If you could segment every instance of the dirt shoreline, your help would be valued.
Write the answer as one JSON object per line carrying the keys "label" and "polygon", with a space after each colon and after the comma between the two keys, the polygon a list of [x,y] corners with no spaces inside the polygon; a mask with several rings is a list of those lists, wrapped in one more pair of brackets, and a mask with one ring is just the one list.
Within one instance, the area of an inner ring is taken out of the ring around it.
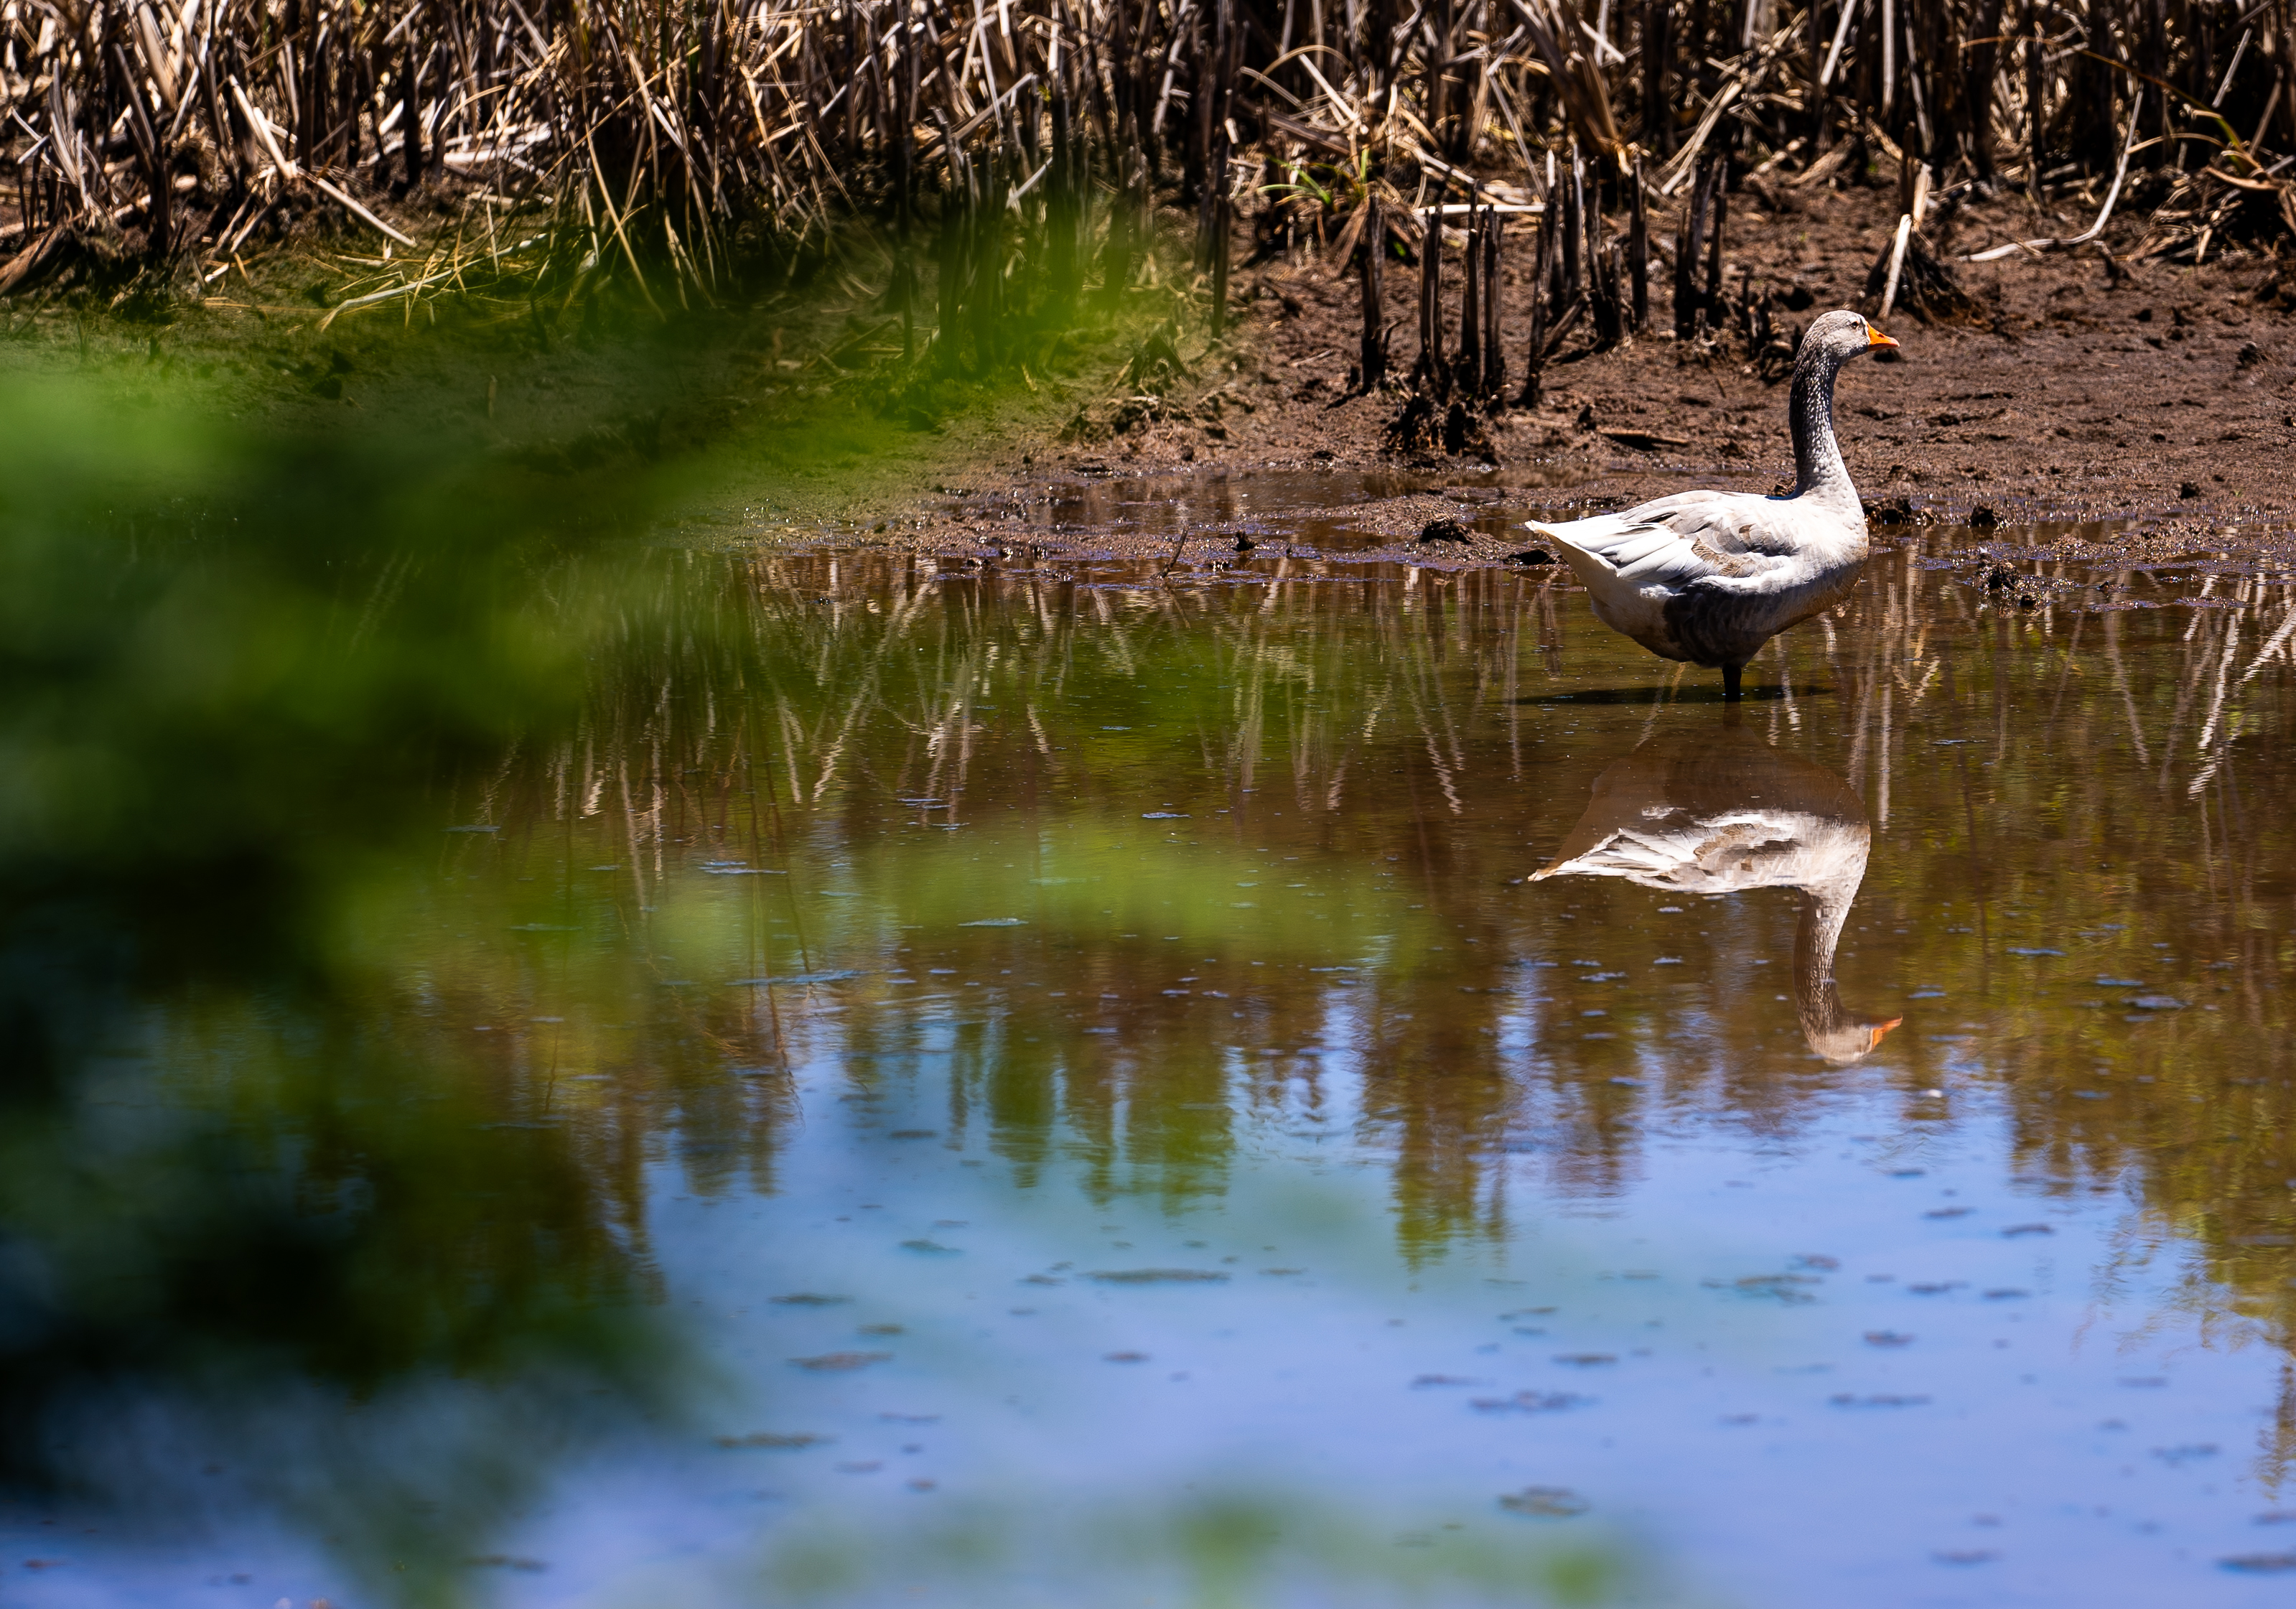
{"label": "dirt shoreline", "polygon": [[[1674,339],[1665,267],[1653,262],[1651,332],[1597,355],[1575,333],[1549,364],[1540,406],[1497,410],[1486,423],[1492,455],[1390,452],[1385,436],[1406,396],[1348,391],[1361,324],[1356,284],[1323,265],[1277,259],[1237,272],[1230,334],[1215,344],[1171,286],[1141,291],[1122,315],[1062,338],[1057,361],[1010,376],[927,382],[892,360],[857,368],[827,361],[874,303],[863,294],[706,311],[664,322],[454,305],[428,334],[394,314],[323,323],[318,309],[214,300],[152,324],[83,318],[63,306],[10,316],[0,375],[80,376],[135,409],[168,396],[262,429],[441,430],[554,472],[658,475],[667,534],[769,551],[830,543],[991,561],[1021,540],[1046,554],[1208,564],[1235,561],[1234,534],[1267,529],[1270,488],[1288,508],[1286,534],[1325,527],[1330,552],[1451,564],[1493,564],[1524,548],[1518,524],[1531,513],[1614,506],[1696,485],[1767,492],[1792,475],[1780,365],[1763,373],[1736,337],[1711,345]],[[1904,360],[1853,364],[1841,383],[1836,415],[1852,476],[1867,501],[1934,524],[1990,519],[2013,532],[2109,521],[2112,545],[2288,551],[2296,546],[2296,262],[2240,255],[2200,267],[2130,261],[2083,252],[1954,266],[1977,311],[1967,325],[1889,319]],[[1732,201],[1725,281],[1771,293],[1789,333],[1829,307],[1857,304],[1894,224],[1894,195],[1751,181]],[[2079,232],[2093,215],[2037,216],[2020,194],[1966,205],[1938,240],[1948,259],[2019,237]],[[1503,247],[1502,307],[1512,389],[1520,385],[1530,237],[1520,230]],[[1396,367],[1416,357],[1416,270],[1397,265],[1385,283]],[[1447,517],[1464,525],[1466,542],[1418,544],[1425,525]],[[2107,239],[2127,253],[2144,228],[2134,214]],[[275,266],[281,286],[317,270],[301,261]]]}
{"label": "dirt shoreline", "polygon": [[[1278,259],[1237,276],[1238,311],[1227,342],[1181,341],[1190,368],[1160,395],[1077,385],[1062,436],[951,423],[917,464],[960,467],[964,482],[912,486],[904,497],[887,485],[778,539],[854,541],[978,558],[1014,539],[1053,540],[1095,482],[1181,476],[1176,487],[1292,472],[1327,473],[1355,528],[1408,540],[1466,487],[1500,510],[1612,506],[1694,485],[1767,492],[1792,474],[1783,378],[1765,378],[1735,338],[1718,348],[1674,340],[1664,284],[1652,284],[1652,332],[1602,355],[1572,339],[1546,369],[1546,396],[1536,410],[1505,409],[1488,423],[1496,466],[1438,453],[1398,456],[1382,439],[1404,396],[1346,394],[1361,324],[1354,281]],[[1852,474],[1870,506],[1901,501],[1923,522],[2033,525],[2114,521],[2116,539],[2285,544],[2296,519],[2296,267],[2251,256],[2202,267],[2112,262],[2094,251],[1952,266],[1979,309],[1971,324],[1924,324],[1900,312],[1887,322],[1903,360],[1854,365],[1841,381],[1836,413]],[[1779,316],[1797,328],[1830,307],[1860,305],[1869,266],[1890,238],[1894,198],[1856,189],[1815,194],[1752,184],[1734,199],[1725,277],[1806,305]],[[1964,207],[1942,246],[1952,258],[2019,237],[2078,232],[2087,220],[2036,215],[2021,195]],[[1525,241],[1510,235],[1502,298],[1514,384],[1527,328]],[[1415,271],[1390,273],[1386,298],[1398,367],[1415,357]],[[1521,546],[1484,518],[1444,558],[1492,563]],[[1092,530],[1089,548],[1118,558],[1171,550],[1172,534]],[[1397,481],[1395,498],[1373,496],[1382,475]]]}

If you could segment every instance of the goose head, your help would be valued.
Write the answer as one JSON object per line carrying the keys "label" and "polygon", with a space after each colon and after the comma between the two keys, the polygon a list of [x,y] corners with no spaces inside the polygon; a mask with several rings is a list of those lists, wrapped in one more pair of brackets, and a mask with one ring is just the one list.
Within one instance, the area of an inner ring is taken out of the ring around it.
{"label": "goose head", "polygon": [[1840,309],[1824,314],[1812,323],[1802,340],[1797,361],[1820,359],[1835,367],[1875,349],[1897,349],[1899,343],[1874,326],[1865,316],[1851,309]]}
{"label": "goose head", "polygon": [[[1814,1053],[1833,1066],[1849,1066],[1877,1049],[1887,1034],[1901,1023],[1902,1018],[1879,1019],[1849,1018],[1829,1021],[1818,1014],[1805,1011],[1800,1014],[1806,1040]],[[1838,997],[1830,1003],[1839,1012]]]}

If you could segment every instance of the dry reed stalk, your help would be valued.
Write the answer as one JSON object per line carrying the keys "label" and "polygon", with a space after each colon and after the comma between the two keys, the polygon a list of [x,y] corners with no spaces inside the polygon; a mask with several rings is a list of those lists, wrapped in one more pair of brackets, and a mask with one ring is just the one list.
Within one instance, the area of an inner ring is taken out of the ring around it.
{"label": "dry reed stalk", "polygon": [[[2095,0],[2076,10],[2023,0],[1784,0],[1749,8],[1605,5],[1591,19],[1574,0],[1447,0],[1418,9],[1220,0],[702,0],[675,10],[602,0],[21,0],[0,11],[0,97],[10,113],[0,207],[0,293],[67,276],[116,287],[140,275],[210,283],[257,242],[317,230],[379,233],[396,248],[454,234],[472,199],[486,197],[488,245],[453,250],[461,288],[512,279],[555,296],[614,284],[656,308],[810,282],[879,232],[900,243],[880,300],[903,319],[907,349],[974,366],[1010,356],[1001,320],[1057,324],[1086,305],[1121,300],[1151,259],[1159,199],[1193,206],[1216,318],[1226,315],[1221,242],[1271,202],[1225,182],[1235,171],[1320,169],[1326,194],[1293,233],[1323,240],[1374,191],[1415,202],[1431,183],[1518,212],[1546,192],[1535,168],[1557,149],[1576,152],[1564,185],[1551,313],[1591,292],[1597,334],[1646,320],[1646,225],[1629,224],[1622,296],[1587,195],[1644,201],[1637,165],[1658,158],[1651,185],[1710,221],[1693,233],[1711,250],[1734,171],[1798,160],[1803,177],[1852,176],[1872,150],[1928,165],[1946,192],[2016,183],[2041,205],[2114,184],[2088,234],[1992,248],[2042,250],[2097,239],[2123,193],[2150,198],[2144,252],[2202,259],[2230,241],[2269,248],[2296,231],[2296,6],[2185,0],[2171,28],[2161,0]],[[950,266],[946,324],[921,332],[915,263],[929,250]],[[1468,282],[1487,284],[1493,212],[1470,212]],[[1677,291],[1719,305],[1718,265],[1677,262]],[[1488,369],[1485,310],[1464,308],[1460,368]],[[1422,327],[1442,369],[1439,307]],[[504,254],[498,228],[540,243]],[[2131,167],[2166,176],[2129,191]]]}

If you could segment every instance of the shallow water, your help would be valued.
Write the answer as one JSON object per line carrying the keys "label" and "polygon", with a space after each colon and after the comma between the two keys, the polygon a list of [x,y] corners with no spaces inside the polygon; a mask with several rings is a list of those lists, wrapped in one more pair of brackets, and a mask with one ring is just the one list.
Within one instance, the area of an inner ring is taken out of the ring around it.
{"label": "shallow water", "polygon": [[[260,1137],[261,1166],[168,1142],[186,1201],[260,1176],[354,1244],[377,1355],[351,1363],[232,1326],[193,1368],[123,1366],[58,1424],[126,1506],[29,1496],[1,1513],[12,1603],[41,1605],[488,1597],[507,1604],[1635,1602],[1787,1605],[2277,1604],[2296,1572],[2296,1140],[2290,1137],[2292,596],[2269,577],[2064,573],[2002,594],[1960,560],[2034,535],[1927,529],[1878,554],[1844,611],[1773,644],[1742,709],[1596,627],[1557,571],[1449,571],[1270,557],[1218,575],[1053,560],[964,572],[869,554],[590,559],[605,611],[555,571],[547,628],[586,635],[575,685],[444,759],[360,751],[295,818],[315,834],[364,779],[382,791],[355,866],[306,889],[289,957],[127,983],[50,1128],[61,1153],[146,1169],[154,1130]],[[261,1250],[242,1260],[294,1330],[299,1286]],[[1305,530],[1289,481],[1251,517]],[[1063,528],[1152,516],[1078,505]]]}

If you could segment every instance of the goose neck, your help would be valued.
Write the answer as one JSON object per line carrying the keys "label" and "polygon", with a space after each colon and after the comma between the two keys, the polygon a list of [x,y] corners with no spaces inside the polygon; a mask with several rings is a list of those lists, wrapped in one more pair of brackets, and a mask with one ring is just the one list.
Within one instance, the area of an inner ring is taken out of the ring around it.
{"label": "goose neck", "polygon": [[1810,973],[1831,973],[1833,958],[1849,914],[1862,882],[1863,858],[1854,868],[1836,876],[1804,884],[1805,904],[1797,930],[1795,946],[1797,968]]}
{"label": "goose neck", "polygon": [[1793,955],[1795,997],[1806,1025],[1813,1021],[1830,1030],[1843,1017],[1834,980],[1834,958],[1849,910],[1862,881],[1865,861],[1861,854],[1856,866],[1838,876],[1805,885],[1803,907],[1797,926]]}
{"label": "goose neck", "polygon": [[1797,470],[1796,496],[1832,493],[1856,499],[1834,431],[1833,414],[1835,382],[1842,360],[1821,349],[1806,352],[1797,364],[1790,398],[1790,424]]}

